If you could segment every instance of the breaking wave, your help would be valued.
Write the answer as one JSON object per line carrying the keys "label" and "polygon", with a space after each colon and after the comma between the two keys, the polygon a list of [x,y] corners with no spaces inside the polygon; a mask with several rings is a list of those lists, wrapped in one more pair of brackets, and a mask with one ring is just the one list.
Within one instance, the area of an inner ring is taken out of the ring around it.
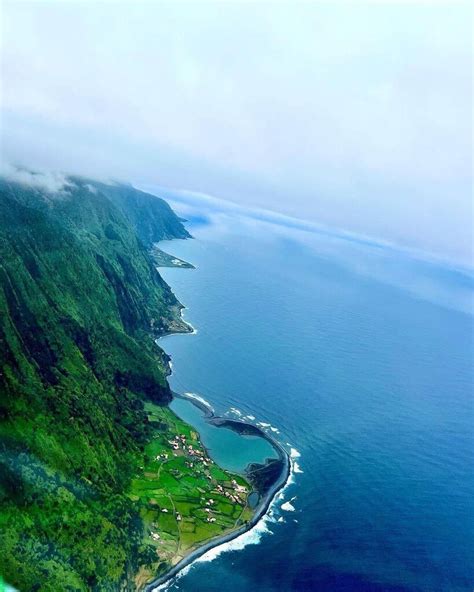
{"label": "breaking wave", "polygon": [[290,458],[293,459],[301,457],[301,453],[297,450],[295,448],[291,447],[290,450]]}
{"label": "breaking wave", "polygon": [[297,496],[294,496],[288,501],[282,504],[281,507],[282,510],[287,511],[294,512],[296,509],[292,502],[294,502],[297,498]]}
{"label": "breaking wave", "polygon": [[194,399],[198,401],[205,406],[214,413],[214,409],[208,401],[201,396],[195,393],[190,392],[186,392],[183,394],[187,397]]}
{"label": "breaking wave", "polygon": [[295,461],[293,461],[293,472],[296,474],[300,474],[304,472],[300,467],[298,463]]}
{"label": "breaking wave", "polygon": [[295,495],[291,500],[280,505],[280,503],[285,497],[288,487],[295,482],[294,474],[296,473],[294,459],[301,456],[297,449],[291,448],[290,457],[291,468],[289,477],[282,489],[276,495],[272,501],[266,513],[251,529],[232,540],[221,544],[209,550],[190,564],[185,567],[174,577],[170,580],[154,588],[152,592],[160,592],[166,590],[189,572],[195,564],[211,562],[224,553],[231,551],[239,551],[250,545],[258,545],[264,535],[272,535],[275,533],[268,527],[272,524],[285,523],[284,518],[278,513],[281,509],[288,511],[296,511],[292,503],[296,498]]}

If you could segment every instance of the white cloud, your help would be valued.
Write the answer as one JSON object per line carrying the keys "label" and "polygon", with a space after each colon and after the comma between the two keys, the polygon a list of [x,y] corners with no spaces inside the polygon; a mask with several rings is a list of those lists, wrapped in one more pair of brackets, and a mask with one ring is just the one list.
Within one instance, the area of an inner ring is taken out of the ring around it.
{"label": "white cloud", "polygon": [[379,237],[468,260],[472,235],[466,222],[471,213],[471,54],[470,6],[450,3],[207,3],[40,3],[6,3],[4,7],[2,52],[3,112],[3,149],[9,160],[29,165],[190,189]]}
{"label": "white cloud", "polygon": [[16,167],[8,163],[3,163],[0,163],[0,176],[4,178],[8,181],[14,182],[31,187],[45,190],[52,194],[61,193],[71,184],[67,179],[64,174],[50,171],[30,171],[23,168]]}

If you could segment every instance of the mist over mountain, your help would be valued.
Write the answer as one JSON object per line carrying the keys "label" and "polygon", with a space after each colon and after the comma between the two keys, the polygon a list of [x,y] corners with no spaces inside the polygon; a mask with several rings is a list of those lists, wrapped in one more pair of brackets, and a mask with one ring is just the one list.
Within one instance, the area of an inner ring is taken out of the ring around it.
{"label": "mist over mountain", "polygon": [[168,358],[153,340],[169,330],[189,330],[180,319],[180,304],[159,274],[150,253],[151,244],[163,239],[190,237],[177,216],[163,200],[120,184],[104,184],[89,179],[21,170],[0,180],[0,497],[2,512],[0,575],[21,590],[108,590],[127,589],[139,566],[149,561],[150,553],[143,540],[144,528],[138,505],[127,496],[131,476],[142,461],[144,447],[153,433],[143,406],[147,400],[164,405],[172,398],[166,378]]}
{"label": "mist over mountain", "polygon": [[472,162],[471,3],[458,2],[400,3],[220,3],[145,3],[86,3],[5,3],[3,10],[2,61],[3,82],[2,121],[3,158],[32,167],[202,192],[248,206],[254,206],[430,252],[471,266]]}

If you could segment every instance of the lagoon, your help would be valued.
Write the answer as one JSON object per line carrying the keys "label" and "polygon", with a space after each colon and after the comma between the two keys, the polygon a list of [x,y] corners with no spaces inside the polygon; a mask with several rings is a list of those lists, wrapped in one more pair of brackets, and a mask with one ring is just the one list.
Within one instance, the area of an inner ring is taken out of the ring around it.
{"label": "lagoon", "polygon": [[201,440],[213,460],[220,466],[230,471],[243,474],[248,465],[252,463],[264,464],[267,459],[279,457],[272,445],[265,439],[259,436],[242,435],[226,427],[218,427],[207,422],[203,411],[187,399],[175,397],[170,405],[171,409],[182,419],[191,425],[199,432]]}

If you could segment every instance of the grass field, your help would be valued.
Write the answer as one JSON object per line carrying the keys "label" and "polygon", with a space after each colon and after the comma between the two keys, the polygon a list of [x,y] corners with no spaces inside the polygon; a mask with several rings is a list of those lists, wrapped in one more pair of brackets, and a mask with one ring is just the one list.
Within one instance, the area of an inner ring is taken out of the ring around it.
{"label": "grass field", "polygon": [[141,512],[146,532],[146,543],[155,547],[157,556],[156,563],[149,569],[141,571],[138,577],[142,582],[150,575],[160,573],[179,560],[188,552],[202,542],[227,532],[247,522],[252,517],[252,511],[247,504],[247,498],[250,488],[248,482],[240,476],[221,469],[210,459],[193,428],[181,420],[168,408],[146,403],[146,409],[150,422],[156,426],[156,436],[146,447],[144,465],[140,468],[132,482],[130,497],[141,502]]}

